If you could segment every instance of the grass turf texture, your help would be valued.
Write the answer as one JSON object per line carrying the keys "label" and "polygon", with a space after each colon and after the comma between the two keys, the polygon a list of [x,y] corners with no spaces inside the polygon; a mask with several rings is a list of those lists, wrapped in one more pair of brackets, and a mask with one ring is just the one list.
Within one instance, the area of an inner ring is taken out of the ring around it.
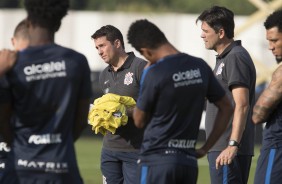
{"label": "grass turf texture", "polygon": [[[102,177],[100,169],[100,155],[102,143],[102,139],[101,138],[91,137],[82,137],[75,144],[78,163],[79,164],[80,172],[83,178],[85,184],[102,184]],[[198,180],[197,184],[210,184],[209,175],[208,163],[206,157],[203,158],[198,160],[199,170]],[[252,184],[254,181],[254,176],[257,160],[259,153],[260,145],[255,146],[255,155],[253,158],[248,183]]]}

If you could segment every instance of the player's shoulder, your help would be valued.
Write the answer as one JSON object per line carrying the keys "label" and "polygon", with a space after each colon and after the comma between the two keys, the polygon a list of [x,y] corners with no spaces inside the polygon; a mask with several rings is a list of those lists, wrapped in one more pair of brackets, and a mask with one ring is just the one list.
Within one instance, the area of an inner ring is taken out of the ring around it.
{"label": "player's shoulder", "polygon": [[83,57],[85,58],[84,54],[81,53],[71,48],[66,47],[58,45],[56,46],[58,47],[54,49],[57,49],[58,52],[61,52],[65,54],[66,55],[73,57]]}

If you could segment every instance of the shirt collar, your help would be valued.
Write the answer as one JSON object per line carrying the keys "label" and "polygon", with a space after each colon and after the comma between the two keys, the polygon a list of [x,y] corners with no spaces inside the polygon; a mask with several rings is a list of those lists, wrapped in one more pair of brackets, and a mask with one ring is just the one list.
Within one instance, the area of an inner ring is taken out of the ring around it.
{"label": "shirt collar", "polygon": [[[135,56],[133,52],[128,52],[128,54],[127,52],[128,56],[123,64],[117,71],[120,71],[121,70],[130,68],[131,65]],[[110,72],[115,71],[113,70],[111,65],[108,65],[108,71]]]}
{"label": "shirt collar", "polygon": [[232,49],[233,48],[237,46],[240,46],[241,44],[241,40],[237,40],[237,41],[230,42],[232,43],[227,47],[225,49],[221,54],[216,56],[217,59],[221,59],[225,57]]}

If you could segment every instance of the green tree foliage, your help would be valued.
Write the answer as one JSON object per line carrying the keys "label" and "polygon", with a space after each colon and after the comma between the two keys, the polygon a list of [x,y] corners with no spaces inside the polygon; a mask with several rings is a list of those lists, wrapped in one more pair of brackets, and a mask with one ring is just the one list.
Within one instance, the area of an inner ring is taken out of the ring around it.
{"label": "green tree foliage", "polygon": [[[89,10],[102,11],[114,11],[137,12],[164,12],[187,13],[200,13],[205,9],[210,7],[214,5],[224,6],[232,10],[236,14],[247,15],[252,13],[257,9],[253,5],[246,0],[71,0],[71,4],[73,9]],[[83,4],[83,6],[80,5]]]}
{"label": "green tree foliage", "polygon": [[0,0],[0,8],[18,8],[19,6],[19,0]]}
{"label": "green tree foliage", "polygon": [[[106,11],[113,11],[136,12],[155,12],[153,13],[162,12],[187,13],[193,14],[193,13],[197,14],[201,12],[205,9],[210,7],[214,5],[224,6],[232,10],[235,14],[240,15],[248,15],[254,12],[257,9],[247,0],[70,0],[71,8],[75,10]],[[0,0],[0,8],[23,8],[23,0]],[[273,0],[264,0],[269,2]]]}

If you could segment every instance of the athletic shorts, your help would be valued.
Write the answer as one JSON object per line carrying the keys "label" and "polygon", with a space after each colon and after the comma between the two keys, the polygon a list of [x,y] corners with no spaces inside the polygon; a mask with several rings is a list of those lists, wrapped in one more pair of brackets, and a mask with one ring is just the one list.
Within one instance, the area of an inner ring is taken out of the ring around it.
{"label": "athletic shorts", "polygon": [[30,173],[29,176],[23,176],[11,175],[8,177],[3,177],[0,181],[1,184],[83,184],[83,182],[82,178],[76,178],[70,177],[72,176],[59,178],[58,177],[54,178],[51,176],[48,178],[37,176],[37,174],[34,174]]}
{"label": "athletic shorts", "polygon": [[220,168],[216,169],[216,160],[219,155],[222,152],[213,151],[208,153],[208,157],[210,176],[211,184],[247,184],[248,182],[249,173],[252,160],[252,156],[247,155],[241,156],[243,155],[237,155],[233,160],[231,164],[222,166]]}
{"label": "athletic shorts", "polygon": [[137,176],[138,180],[137,184],[197,184],[198,171],[197,162],[196,158],[182,153],[176,153],[174,154],[156,154],[144,156],[140,156],[140,158],[138,161],[138,174]]}
{"label": "athletic shorts", "polygon": [[137,182],[136,178],[137,170],[137,166],[138,152],[127,152],[111,151],[106,149],[102,149],[101,158],[101,169],[103,177],[103,184],[134,184]]}
{"label": "athletic shorts", "polygon": [[261,150],[259,158],[258,158],[256,170],[254,183],[257,184],[275,184],[282,183],[282,147],[274,149],[263,149]]}

